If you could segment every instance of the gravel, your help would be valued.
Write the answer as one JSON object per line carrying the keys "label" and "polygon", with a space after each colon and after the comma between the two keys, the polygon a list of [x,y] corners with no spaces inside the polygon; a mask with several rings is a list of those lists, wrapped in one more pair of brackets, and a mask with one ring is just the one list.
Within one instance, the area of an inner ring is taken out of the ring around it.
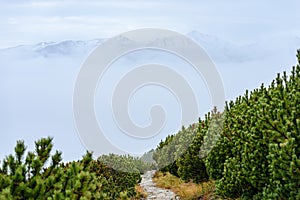
{"label": "gravel", "polygon": [[140,184],[148,194],[148,198],[147,196],[146,200],[178,200],[180,199],[175,193],[170,190],[164,189],[157,187],[156,186],[152,179],[152,178],[156,171],[154,169],[153,171],[149,171],[142,175],[142,180]]}

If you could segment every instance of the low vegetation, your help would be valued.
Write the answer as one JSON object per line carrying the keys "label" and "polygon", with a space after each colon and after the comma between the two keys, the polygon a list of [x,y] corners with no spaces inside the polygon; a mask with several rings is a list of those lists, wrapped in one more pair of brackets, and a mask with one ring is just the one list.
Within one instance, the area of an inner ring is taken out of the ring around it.
{"label": "low vegetation", "polygon": [[[154,159],[163,172],[169,172],[187,183],[191,181],[195,183],[205,183],[210,180],[215,182],[215,193],[223,198],[262,199],[300,199],[300,66],[298,65],[293,67],[289,77],[286,72],[277,76],[268,87],[264,85],[250,92],[246,91],[244,95],[237,97],[235,101],[226,102],[224,113],[220,113],[215,109],[197,123],[181,130],[177,134],[169,136],[159,144],[153,155]],[[298,59],[300,64],[300,51],[298,51]]]}
{"label": "low vegetation", "polygon": [[[181,179],[173,175],[168,172],[165,173],[161,172],[156,172],[155,176],[154,174],[153,180],[157,186],[162,188],[169,189],[176,193],[182,200],[189,200],[202,198],[203,199],[210,199],[213,197],[215,188],[214,183],[213,181],[205,182],[198,184],[191,182],[185,182]],[[217,198],[216,195],[215,198]]]}
{"label": "low vegetation", "polygon": [[[129,171],[131,172],[120,171],[106,165],[99,160],[94,160],[91,153],[87,152],[81,160],[65,163],[62,162],[61,152],[57,151],[51,156],[53,145],[53,138],[43,138],[35,142],[35,151],[28,151],[23,141],[18,141],[15,149],[15,153],[8,156],[4,159],[0,168],[0,199],[91,199],[139,199],[147,194],[137,186],[141,179],[140,171]],[[130,163],[134,158],[127,156],[121,156],[111,155],[105,158],[123,159],[124,163]],[[135,159],[134,160],[143,166],[148,166]],[[124,165],[122,166],[128,169],[128,166]]]}

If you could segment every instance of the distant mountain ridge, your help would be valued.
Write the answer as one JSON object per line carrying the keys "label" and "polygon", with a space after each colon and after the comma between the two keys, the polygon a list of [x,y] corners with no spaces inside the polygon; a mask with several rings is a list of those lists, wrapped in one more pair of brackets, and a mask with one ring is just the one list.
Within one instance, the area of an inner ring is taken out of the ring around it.
{"label": "distant mountain ridge", "polygon": [[[213,60],[217,62],[228,63],[235,62],[235,63],[251,61],[257,59],[264,59],[273,55],[276,44],[275,42],[280,43],[281,39],[275,39],[243,45],[238,45],[228,41],[224,40],[212,35],[203,34],[196,31],[192,31],[187,34],[186,35],[198,43],[204,49]],[[0,53],[3,53],[9,56],[25,57],[36,57],[41,56],[46,57],[69,56],[75,56],[89,53],[96,47],[105,41],[107,39],[95,39],[93,40],[79,41],[69,40],[58,42],[42,42],[35,45],[23,45],[15,47],[3,49],[0,49]],[[163,45],[163,43],[169,43],[183,45],[182,41],[174,41],[174,38],[167,37],[165,38],[159,38],[151,42],[154,45]],[[279,46],[287,46],[292,45],[299,48],[300,46],[300,40],[299,36],[294,38],[289,38],[287,43],[280,44]],[[123,37],[119,39],[126,45],[131,39]]]}

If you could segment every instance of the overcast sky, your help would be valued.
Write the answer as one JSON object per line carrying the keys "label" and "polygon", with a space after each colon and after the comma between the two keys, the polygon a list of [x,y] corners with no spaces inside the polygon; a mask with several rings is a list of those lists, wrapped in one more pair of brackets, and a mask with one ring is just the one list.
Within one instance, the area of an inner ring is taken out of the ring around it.
{"label": "overcast sky", "polygon": [[122,32],[144,27],[165,28],[185,33],[195,30],[203,33],[215,35],[224,39],[238,43],[247,43],[254,42],[258,39],[263,38],[271,34],[282,35],[288,34],[296,36],[300,36],[300,1],[296,0],[280,1],[282,0],[248,0],[244,1],[232,0],[223,1],[219,0],[204,1],[202,0],[188,1],[170,0],[153,0],[149,1],[137,0],[113,0],[109,1],[93,0],[63,0],[59,1],[53,0],[14,0],[6,1],[0,0],[0,25],[1,29],[0,40],[0,48],[10,47],[22,44],[31,44],[46,41],[77,40],[82,40],[106,37],[111,37]]}
{"label": "overcast sky", "polygon": [[[108,1],[94,0],[14,0],[6,1],[0,0],[0,49],[27,44],[34,44],[42,42],[57,42],[67,40],[87,40],[101,38],[108,38],[129,31],[140,28],[157,28],[170,29],[184,34],[195,31],[209,35],[206,51],[213,58],[226,58],[229,62],[214,59],[223,82],[227,99],[232,99],[241,94],[247,89],[251,90],[260,86],[261,82],[268,85],[278,72],[290,71],[291,66],[296,64],[296,49],[300,47],[300,0],[294,0],[209,0],[182,1],[176,0],[112,0]],[[23,139],[33,147],[33,141],[43,136],[50,135],[55,138],[56,147],[64,152],[64,159],[69,160],[80,158],[85,149],[76,133],[72,107],[72,98],[75,80],[86,55],[82,53],[49,57],[41,55],[37,56],[34,48],[21,47],[0,51],[0,119],[1,123],[0,130],[1,137],[0,144],[0,160],[12,150],[17,139]],[[155,147],[158,142],[150,143],[146,140],[145,149],[138,150],[143,152]],[[177,123],[178,127],[172,122],[169,127],[174,134],[182,125]],[[173,113],[173,105],[169,100],[168,104]],[[198,80],[200,77],[193,77],[188,80]],[[120,141],[135,148],[132,144]],[[239,57],[235,60],[231,60],[232,53],[234,58]],[[188,70],[183,69],[182,75]],[[242,57],[251,59],[245,61]],[[108,132],[115,129],[108,128]],[[112,80],[109,76],[108,83]],[[197,92],[201,97],[202,93]],[[144,99],[141,104],[145,104]],[[111,74],[115,75],[114,70]]]}

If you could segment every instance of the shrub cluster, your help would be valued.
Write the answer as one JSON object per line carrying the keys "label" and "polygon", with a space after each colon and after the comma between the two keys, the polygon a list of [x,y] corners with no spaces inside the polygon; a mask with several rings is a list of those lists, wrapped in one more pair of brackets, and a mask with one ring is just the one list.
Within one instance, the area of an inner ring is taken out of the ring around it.
{"label": "shrub cluster", "polygon": [[[15,155],[10,155],[5,158],[0,169],[0,199],[128,199],[136,195],[135,186],[141,179],[140,173],[131,173],[121,172],[105,165],[99,161],[93,160],[92,154],[88,152],[81,160],[67,163],[62,163],[61,152],[56,151],[51,157],[52,144],[53,138],[43,138],[35,142],[35,152],[26,152],[26,147],[23,141],[18,141],[15,150]],[[51,158],[50,163],[47,161]]]}
{"label": "shrub cluster", "polygon": [[[201,182],[209,178],[216,181],[216,192],[223,197],[250,199],[300,199],[300,65],[293,67],[289,78],[284,71],[283,75],[278,74],[275,80],[267,88],[263,85],[259,88],[240,96],[234,101],[226,102],[224,113],[220,113],[215,110],[207,114],[204,120],[178,132],[177,134],[169,136],[159,144],[154,154],[154,159],[161,167],[169,157],[175,158],[169,165],[165,166],[160,170],[170,172],[187,181]],[[185,138],[193,137],[192,141],[183,153],[180,143],[187,144]],[[300,51],[298,51],[298,59],[300,64]]]}

